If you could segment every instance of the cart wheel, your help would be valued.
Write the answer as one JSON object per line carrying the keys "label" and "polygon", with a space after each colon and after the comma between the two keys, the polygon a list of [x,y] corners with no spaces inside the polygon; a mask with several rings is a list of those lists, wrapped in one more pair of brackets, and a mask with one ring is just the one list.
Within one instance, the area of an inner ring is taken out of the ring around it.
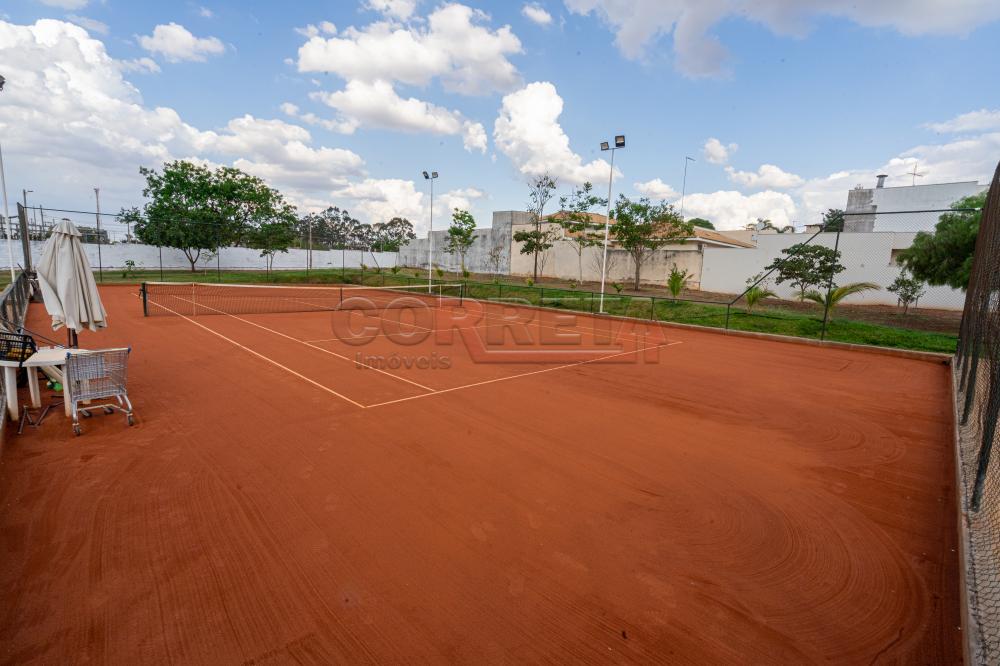
{"label": "cart wheel", "polygon": [[86,418],[91,418],[91,413],[87,410],[82,409],[78,411],[80,412],[79,413]]}
{"label": "cart wheel", "polygon": [[82,429],[79,424],[74,424],[73,427],[74,434],[79,437],[82,433]]}
{"label": "cart wheel", "polygon": [[110,407],[104,407],[104,412],[109,415],[113,413],[115,411]]}
{"label": "cart wheel", "polygon": [[128,414],[127,417],[127,422],[129,426],[133,426],[134,424],[134,418],[132,414]]}

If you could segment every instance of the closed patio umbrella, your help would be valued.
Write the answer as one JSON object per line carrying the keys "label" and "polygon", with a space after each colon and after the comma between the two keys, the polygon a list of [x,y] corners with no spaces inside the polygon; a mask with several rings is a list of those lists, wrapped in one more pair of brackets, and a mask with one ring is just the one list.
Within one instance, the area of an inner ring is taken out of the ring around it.
{"label": "closed patio umbrella", "polygon": [[79,231],[69,220],[63,220],[56,225],[45,245],[37,269],[38,280],[46,309],[52,317],[52,329],[57,330],[65,324],[70,333],[70,345],[75,346],[76,333],[86,328],[93,331],[106,327],[106,315],[89,262],[82,248]]}

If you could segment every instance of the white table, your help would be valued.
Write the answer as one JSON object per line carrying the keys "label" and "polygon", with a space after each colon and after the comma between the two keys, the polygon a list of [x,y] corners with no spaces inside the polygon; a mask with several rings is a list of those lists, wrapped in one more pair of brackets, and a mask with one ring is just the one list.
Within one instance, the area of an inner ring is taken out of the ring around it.
{"label": "white table", "polygon": [[[4,384],[7,410],[10,418],[16,421],[20,418],[20,411],[18,401],[16,379],[16,371],[18,367],[29,368],[28,379],[31,406],[38,409],[41,405],[40,392],[37,373],[37,367],[64,367],[67,353],[74,353],[78,350],[55,347],[40,349],[22,363],[6,360],[0,360],[0,364],[3,368]],[[70,402],[67,395],[68,387],[63,380],[64,408],[68,416],[70,409]]]}

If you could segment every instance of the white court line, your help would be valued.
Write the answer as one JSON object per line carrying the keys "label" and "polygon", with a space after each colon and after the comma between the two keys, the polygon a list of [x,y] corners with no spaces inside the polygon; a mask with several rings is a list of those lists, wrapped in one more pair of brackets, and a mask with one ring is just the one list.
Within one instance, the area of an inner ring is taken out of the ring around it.
{"label": "white court line", "polygon": [[578,366],[620,356],[642,352],[647,350],[654,349],[682,344],[681,340],[619,353],[612,354],[601,357],[529,372],[482,381],[435,391],[431,393],[401,398],[383,402],[366,405],[366,408],[379,407],[431,396],[489,384],[501,382]]}
{"label": "white court line", "polygon": [[197,304],[199,306],[248,324],[269,332],[346,361],[369,368],[394,379],[402,381],[427,391],[431,392],[436,390],[404,377],[395,375],[372,365],[366,364],[356,359],[352,359],[332,351],[288,335],[281,332],[242,318],[208,306]]}
{"label": "white court line", "polygon": [[182,314],[176,312],[160,304],[156,304],[163,308],[197,326],[213,334],[255,356],[313,385],[318,388],[331,394],[362,409],[366,408],[366,406],[353,400],[342,394],[299,373],[256,351],[247,347],[208,327]]}

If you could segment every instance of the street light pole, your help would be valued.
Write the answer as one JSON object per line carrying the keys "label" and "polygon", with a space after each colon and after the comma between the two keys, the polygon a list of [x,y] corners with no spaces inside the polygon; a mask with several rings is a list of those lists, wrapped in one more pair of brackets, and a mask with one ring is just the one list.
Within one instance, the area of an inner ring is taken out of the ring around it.
{"label": "street light pole", "polygon": [[[15,274],[12,245],[12,231],[7,194],[2,152],[2,146],[0,146],[0,189],[2,189],[2,194],[4,209],[4,217],[6,222],[7,244],[11,283],[15,281]],[[0,91],[2,91],[5,83],[5,78],[0,75]]]}
{"label": "street light pole", "polygon": [[425,179],[430,181],[430,220],[428,236],[428,293],[432,292],[433,280],[432,274],[433,268],[433,208],[434,186],[434,180],[438,178],[439,174],[435,171],[428,172],[423,170],[422,174]]}
{"label": "street light pole", "polygon": [[686,155],[685,160],[684,173],[682,187],[682,191],[681,210],[680,212],[682,221],[684,218],[684,204],[686,193],[686,179],[688,164],[689,162],[693,162],[696,160]]}
{"label": "street light pole", "polygon": [[611,150],[607,211],[604,233],[601,283],[599,305],[599,314],[603,314],[604,297],[606,277],[606,270],[609,236],[610,219],[612,200],[612,185],[613,179],[614,157],[616,149],[625,147],[625,139],[624,135],[616,135],[614,138],[614,146],[610,146],[608,142],[601,142],[601,151]]}

